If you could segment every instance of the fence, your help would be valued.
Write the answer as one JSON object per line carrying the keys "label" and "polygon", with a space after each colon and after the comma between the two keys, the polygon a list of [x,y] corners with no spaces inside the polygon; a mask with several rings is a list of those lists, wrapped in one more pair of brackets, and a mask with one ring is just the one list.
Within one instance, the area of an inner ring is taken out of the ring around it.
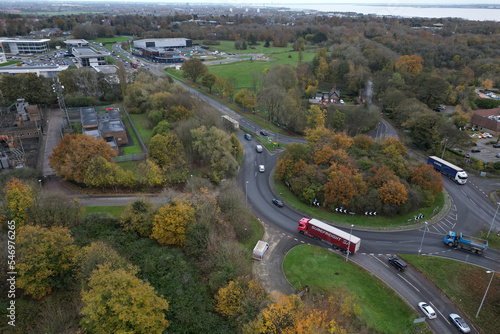
{"label": "fence", "polygon": [[118,163],[118,162],[137,161],[146,159],[146,154],[144,153],[140,153],[136,154],[132,154],[114,157],[113,160]]}

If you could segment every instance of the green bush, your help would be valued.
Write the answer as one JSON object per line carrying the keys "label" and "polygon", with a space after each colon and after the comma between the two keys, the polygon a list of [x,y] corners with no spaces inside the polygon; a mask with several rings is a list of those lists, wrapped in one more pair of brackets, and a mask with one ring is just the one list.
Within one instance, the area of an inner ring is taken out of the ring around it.
{"label": "green bush", "polygon": [[491,109],[500,106],[500,100],[491,99],[487,98],[476,98],[474,101],[478,108],[483,109]]}

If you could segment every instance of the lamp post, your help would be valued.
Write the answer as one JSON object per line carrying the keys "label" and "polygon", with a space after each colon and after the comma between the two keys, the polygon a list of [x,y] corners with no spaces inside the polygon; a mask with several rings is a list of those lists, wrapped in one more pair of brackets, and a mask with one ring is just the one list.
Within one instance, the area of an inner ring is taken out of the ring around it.
{"label": "lamp post", "polygon": [[445,138],[447,139],[444,139],[444,146],[442,154],[441,159],[443,159],[446,147],[447,141],[449,139]]}
{"label": "lamp post", "polygon": [[486,271],[486,273],[492,273],[492,276],[490,280],[484,295],[478,310],[476,314],[476,318],[478,318],[478,315],[485,299],[488,292],[488,291],[496,272],[494,271]]}
{"label": "lamp post", "polygon": [[350,251],[351,238],[352,234],[352,230],[354,225],[352,223],[351,226],[349,238],[348,248],[346,254],[346,262],[348,262],[348,258]]}
{"label": "lamp post", "polygon": [[494,223],[496,216],[498,212],[498,210],[500,206],[500,202],[497,202],[497,208],[494,216],[491,223],[489,230],[487,234],[487,238],[488,238]]}
{"label": "lamp post", "polygon": [[419,250],[418,249],[418,253],[417,258],[419,258],[421,252],[424,239],[426,230],[427,229],[427,225],[428,225],[427,221],[425,221],[425,225],[423,234]]}
{"label": "lamp post", "polygon": [[250,182],[246,181],[245,188],[246,205],[247,209],[248,208],[248,204],[247,197],[248,197],[247,192],[248,183]]}

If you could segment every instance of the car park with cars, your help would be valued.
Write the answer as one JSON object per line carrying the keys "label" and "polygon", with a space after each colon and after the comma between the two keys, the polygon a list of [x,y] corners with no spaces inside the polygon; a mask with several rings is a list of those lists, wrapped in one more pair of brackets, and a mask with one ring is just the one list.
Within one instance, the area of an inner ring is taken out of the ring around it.
{"label": "car park with cars", "polygon": [[425,315],[428,319],[435,319],[437,316],[435,312],[432,307],[425,302],[420,302],[418,305],[421,310]]}
{"label": "car park with cars", "polygon": [[467,324],[458,314],[452,313],[449,316],[449,318],[454,325],[463,333],[468,333],[470,332],[470,328]]}
{"label": "car park with cars", "polygon": [[474,148],[472,149],[471,150],[472,153],[478,153],[482,151],[478,148]]}

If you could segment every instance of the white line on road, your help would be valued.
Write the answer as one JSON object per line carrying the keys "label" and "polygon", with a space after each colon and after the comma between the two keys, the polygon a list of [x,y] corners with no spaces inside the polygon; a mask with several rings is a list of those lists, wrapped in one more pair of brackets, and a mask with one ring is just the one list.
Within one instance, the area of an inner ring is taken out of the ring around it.
{"label": "white line on road", "polygon": [[409,281],[399,274],[397,274],[397,275],[412,287],[417,291],[420,292],[418,288],[417,288],[411,283]]}
{"label": "white line on road", "polygon": [[447,319],[431,301],[428,302],[433,306],[436,311],[437,309],[437,313],[438,311],[439,313],[445,320],[450,326],[451,324]]}
{"label": "white line on road", "polygon": [[476,206],[477,206],[475,202],[474,201],[473,202],[471,198],[470,201]]}

